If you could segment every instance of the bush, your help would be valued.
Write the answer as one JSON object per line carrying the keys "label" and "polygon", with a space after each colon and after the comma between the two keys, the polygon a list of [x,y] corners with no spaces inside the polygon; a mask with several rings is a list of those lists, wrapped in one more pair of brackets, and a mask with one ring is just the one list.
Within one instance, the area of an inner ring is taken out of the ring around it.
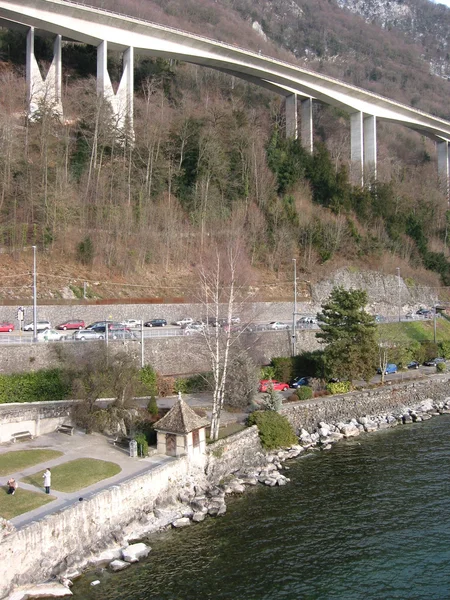
{"label": "bush", "polygon": [[450,342],[448,341],[443,341],[439,343],[439,356],[444,357],[442,358],[449,359],[450,357]]}
{"label": "bush", "polygon": [[323,349],[310,352],[305,352],[294,357],[293,362],[293,372],[294,376],[308,376],[318,378],[323,378],[324,374],[324,366]]}
{"label": "bush", "polygon": [[329,383],[326,385],[326,389],[329,393],[333,395],[336,394],[341,394],[348,393],[351,389],[352,386],[350,381],[341,381],[343,382]]}
{"label": "bush", "polygon": [[273,366],[262,366],[261,369],[260,375],[260,379],[267,380],[271,380],[276,379],[275,376],[275,370]]}
{"label": "bush", "polygon": [[145,392],[151,395],[156,395],[158,390],[157,389],[157,376],[156,372],[151,365],[146,365],[139,371],[139,379],[141,383],[144,387]]}
{"label": "bush", "polygon": [[264,396],[261,403],[265,410],[278,411],[281,409],[283,401],[282,397],[280,393],[274,390],[272,386],[269,386],[267,393]]}
{"label": "bush", "polygon": [[255,411],[248,417],[247,421],[248,425],[257,425],[261,442],[264,448],[270,450],[282,447],[289,447],[299,442],[291,425],[285,416],[281,415],[277,412],[273,411]]}
{"label": "bush", "polygon": [[274,369],[274,379],[280,381],[284,382],[288,382],[292,379],[293,367],[293,361],[291,357],[273,357],[271,363]]}
{"label": "bush", "polygon": [[134,436],[134,440],[137,442],[138,448],[137,448],[139,457],[140,456],[147,457],[148,455],[148,444],[146,436],[144,433],[139,433]]}
{"label": "bush", "polygon": [[69,374],[60,369],[49,369],[32,372],[7,375],[4,374],[0,375],[0,403],[23,402],[56,401],[69,398],[71,393],[71,378]]}
{"label": "bush", "polygon": [[446,370],[446,364],[444,363],[437,363],[436,366],[436,371],[439,373],[445,372]]}
{"label": "bush", "polygon": [[175,380],[174,389],[176,393],[180,392],[184,394],[194,393],[211,390],[212,388],[212,382],[211,384],[212,374],[210,373],[206,373],[202,374],[198,374],[187,377],[180,377]]}
{"label": "bush", "polygon": [[148,403],[147,407],[148,413],[154,417],[158,415],[158,408],[156,398],[154,394],[152,394]]}
{"label": "bush", "polygon": [[297,389],[296,394],[298,398],[298,400],[307,400],[312,398],[313,396],[313,391],[311,387],[307,386],[302,386]]}

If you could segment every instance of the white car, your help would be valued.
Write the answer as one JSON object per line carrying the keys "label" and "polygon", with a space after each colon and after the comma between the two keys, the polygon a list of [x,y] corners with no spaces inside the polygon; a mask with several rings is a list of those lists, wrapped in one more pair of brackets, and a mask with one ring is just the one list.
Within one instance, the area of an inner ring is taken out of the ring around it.
{"label": "white car", "polygon": [[136,319],[128,319],[122,322],[124,326],[124,327],[133,328],[140,328],[142,325],[142,320]]}
{"label": "white car", "polygon": [[37,341],[40,342],[60,341],[62,340],[64,336],[60,331],[53,329],[47,329],[40,331],[37,335]]}
{"label": "white car", "polygon": [[72,336],[72,340],[79,340],[83,341],[88,340],[102,340],[106,337],[104,333],[100,333],[94,330],[90,329],[80,330],[75,332]]}
{"label": "white car", "polygon": [[[48,329],[51,329],[51,325],[49,321],[37,321],[36,326],[36,330],[39,331],[44,331]],[[24,326],[23,330],[26,331],[33,331],[34,329],[34,323],[32,322]]]}
{"label": "white car", "polygon": [[289,325],[285,324],[287,323],[277,322],[271,322],[269,325],[269,329],[277,330],[288,329],[289,329]]}
{"label": "white car", "polygon": [[194,321],[193,319],[188,317],[185,317],[177,321],[174,321],[174,324],[179,326],[181,327],[185,327],[193,323]]}

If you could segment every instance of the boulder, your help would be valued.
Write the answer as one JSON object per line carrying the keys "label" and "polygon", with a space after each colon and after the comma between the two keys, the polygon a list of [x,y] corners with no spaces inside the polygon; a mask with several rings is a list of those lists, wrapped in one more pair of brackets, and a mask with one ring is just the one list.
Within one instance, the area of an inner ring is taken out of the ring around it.
{"label": "boulder", "polygon": [[125,569],[131,565],[131,563],[129,562],[123,561],[119,559],[115,559],[117,560],[114,560],[109,564],[109,568],[114,572],[121,571]]}
{"label": "boulder", "polygon": [[192,519],[193,522],[201,522],[205,520],[207,512],[194,512]]}
{"label": "boulder", "polygon": [[412,416],[408,413],[405,413],[402,417],[402,422],[405,424],[409,424],[413,422]]}
{"label": "boulder", "polygon": [[14,593],[9,596],[9,600],[24,600],[36,598],[56,598],[73,595],[70,589],[58,582],[51,582],[47,583],[44,583],[31,586],[28,586],[17,589]]}
{"label": "boulder", "polygon": [[378,424],[374,421],[370,421],[368,420],[363,426],[365,431],[368,433],[376,431],[378,428]]}
{"label": "boulder", "polygon": [[190,525],[191,524],[191,520],[187,517],[183,517],[176,520],[172,523],[172,526],[175,528],[182,528]]}
{"label": "boulder", "polygon": [[151,547],[146,545],[146,544],[141,542],[141,543],[132,544],[122,550],[122,557],[124,561],[132,563],[134,562],[138,562],[140,558],[146,557],[151,551]]}
{"label": "boulder", "polygon": [[104,566],[109,564],[114,560],[122,558],[122,551],[121,547],[116,549],[109,549],[102,552],[98,555],[90,558],[88,564],[93,567],[99,567]]}
{"label": "boulder", "polygon": [[350,423],[342,426],[340,430],[340,434],[341,432],[345,438],[360,436],[360,430],[354,423]]}

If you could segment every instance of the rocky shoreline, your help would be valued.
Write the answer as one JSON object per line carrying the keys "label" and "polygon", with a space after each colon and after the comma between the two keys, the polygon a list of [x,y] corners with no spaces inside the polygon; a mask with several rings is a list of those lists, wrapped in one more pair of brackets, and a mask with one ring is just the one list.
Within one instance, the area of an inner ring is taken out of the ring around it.
{"label": "rocky shoreline", "polygon": [[71,596],[72,580],[87,570],[106,568],[112,571],[120,571],[148,556],[152,548],[141,540],[147,540],[151,534],[170,528],[184,528],[203,521],[208,517],[219,517],[226,514],[226,496],[245,493],[247,487],[262,484],[272,487],[286,485],[291,480],[280,471],[288,468],[284,463],[289,460],[306,455],[311,451],[328,450],[338,441],[389,428],[421,422],[442,414],[450,413],[450,396],[442,401],[435,401],[430,398],[424,399],[414,406],[397,411],[355,418],[345,422],[320,422],[312,432],[302,428],[299,433],[299,445],[254,457],[259,466],[231,473],[217,484],[209,481],[202,469],[174,482],[170,495],[156,501],[154,510],[145,521],[134,523],[124,529],[119,539],[104,540],[104,547],[110,545],[108,549],[84,558],[74,557],[73,565],[60,574],[57,581],[18,589],[9,600],[22,600],[26,598]]}

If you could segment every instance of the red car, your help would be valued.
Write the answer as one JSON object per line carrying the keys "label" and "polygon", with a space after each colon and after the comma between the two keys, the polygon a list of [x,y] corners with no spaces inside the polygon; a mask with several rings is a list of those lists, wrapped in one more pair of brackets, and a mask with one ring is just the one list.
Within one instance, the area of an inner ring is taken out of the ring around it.
{"label": "red car", "polygon": [[275,391],[286,391],[289,389],[289,385],[287,383],[279,382],[275,380],[261,380],[259,384],[259,392],[267,392],[270,385],[272,386]]}
{"label": "red car", "polygon": [[1,322],[0,325],[0,332],[12,332],[14,329],[14,324],[6,322]]}
{"label": "red car", "polygon": [[69,320],[57,326],[56,329],[61,330],[71,330],[75,329],[80,330],[85,328],[85,322],[82,320],[76,319],[72,319],[74,320]]}

